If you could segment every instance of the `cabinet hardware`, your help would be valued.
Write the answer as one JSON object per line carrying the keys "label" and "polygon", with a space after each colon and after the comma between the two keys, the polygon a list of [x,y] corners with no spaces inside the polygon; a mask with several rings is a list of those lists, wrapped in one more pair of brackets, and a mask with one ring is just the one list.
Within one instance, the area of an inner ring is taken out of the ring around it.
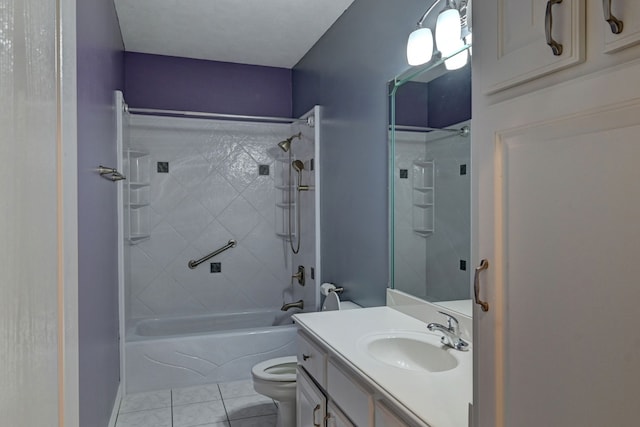
{"label": "cabinet hardware", "polygon": [[548,0],[546,8],[545,17],[545,27],[546,43],[552,48],[553,55],[558,56],[562,54],[563,48],[562,44],[559,43],[553,39],[552,34],[553,19],[552,12],[552,5],[558,4],[562,2],[562,0]]}
{"label": "cabinet hardware", "polygon": [[481,271],[488,269],[490,263],[486,259],[482,259],[479,266],[475,268],[474,283],[474,291],[475,303],[481,306],[482,311],[487,312],[489,309],[489,304],[486,302],[479,299],[479,293],[480,283],[479,276]]}
{"label": "cabinet hardware", "polygon": [[303,361],[305,361],[309,359],[310,357],[311,359],[311,355],[302,354],[304,355],[302,355],[303,357]]}
{"label": "cabinet hardware", "polygon": [[611,30],[613,34],[620,34],[623,30],[623,22],[614,16],[611,11],[611,6],[612,0],[602,0],[604,16],[605,21],[610,25]]}
{"label": "cabinet hardware", "polygon": [[321,425],[320,423],[316,423],[316,412],[321,409],[321,405],[319,404],[317,404],[314,409],[313,412],[312,416],[313,420],[313,426],[317,427],[321,427]]}

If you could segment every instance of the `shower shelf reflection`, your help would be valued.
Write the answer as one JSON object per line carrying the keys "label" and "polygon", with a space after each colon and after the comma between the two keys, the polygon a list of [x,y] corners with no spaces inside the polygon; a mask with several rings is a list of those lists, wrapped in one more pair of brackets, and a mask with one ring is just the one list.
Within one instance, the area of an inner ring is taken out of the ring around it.
{"label": "shower shelf reflection", "polygon": [[413,162],[413,177],[412,175],[413,193],[412,213],[413,219],[413,231],[418,234],[425,237],[430,235],[434,232],[435,218],[434,210],[435,208],[435,190],[434,186],[435,176],[435,169],[433,161],[420,159]]}

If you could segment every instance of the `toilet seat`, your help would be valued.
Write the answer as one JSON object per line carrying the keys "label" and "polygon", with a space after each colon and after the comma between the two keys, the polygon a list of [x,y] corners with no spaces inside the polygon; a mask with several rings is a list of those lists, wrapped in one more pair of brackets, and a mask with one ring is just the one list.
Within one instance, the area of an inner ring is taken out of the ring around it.
{"label": "toilet seat", "polygon": [[282,382],[295,382],[296,378],[297,356],[288,356],[286,357],[275,358],[256,364],[252,369],[252,373],[255,378],[263,381]]}

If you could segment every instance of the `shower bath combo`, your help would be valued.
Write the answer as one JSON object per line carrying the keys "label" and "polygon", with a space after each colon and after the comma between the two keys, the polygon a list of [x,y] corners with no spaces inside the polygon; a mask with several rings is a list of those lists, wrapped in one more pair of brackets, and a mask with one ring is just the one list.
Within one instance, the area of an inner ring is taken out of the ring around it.
{"label": "shower bath combo", "polygon": [[[285,301],[289,307],[302,307],[291,301],[303,300],[306,310],[319,308],[319,293],[316,285],[321,279],[319,256],[319,219],[315,211],[319,203],[319,171],[308,163],[312,158],[319,163],[320,109],[316,107],[300,119],[216,114],[126,108],[121,94],[117,94],[119,157],[128,179],[122,182],[119,213],[120,253],[119,285],[122,386],[125,394],[145,391],[249,379],[252,366],[266,359],[295,353],[295,328],[290,319],[291,310],[283,314],[279,306]],[[286,201],[280,199],[290,191],[303,192],[302,228],[295,227],[293,214],[291,233],[304,234],[298,254],[294,255],[287,244]],[[305,287],[287,283],[295,264],[314,268],[305,278]],[[228,245],[228,250],[211,265],[196,265],[210,251]],[[281,175],[263,176],[258,167],[275,161],[281,168]],[[292,134],[288,139],[289,149],[294,148],[291,162],[276,142]],[[299,189],[286,189],[288,175],[298,178]],[[148,227],[144,240],[133,232],[133,227]],[[155,172],[155,162],[171,164],[167,170]],[[219,150],[230,147],[234,149],[230,156]],[[226,139],[240,142],[225,146]],[[193,163],[201,167],[187,169]],[[245,169],[238,169],[238,159]],[[145,212],[150,218],[143,222]],[[173,201],[183,199],[177,206]],[[237,245],[232,249],[230,239]]]}

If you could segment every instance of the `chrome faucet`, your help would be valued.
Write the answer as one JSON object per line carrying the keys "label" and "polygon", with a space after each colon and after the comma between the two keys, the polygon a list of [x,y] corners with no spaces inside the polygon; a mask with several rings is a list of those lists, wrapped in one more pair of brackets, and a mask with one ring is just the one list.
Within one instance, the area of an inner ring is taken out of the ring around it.
{"label": "chrome faucet", "polygon": [[444,312],[439,311],[440,314],[447,316],[447,327],[437,323],[428,323],[427,328],[433,332],[438,331],[443,334],[441,341],[443,344],[452,348],[462,351],[467,351],[470,345],[460,337],[459,323],[457,319],[453,316]]}
{"label": "chrome faucet", "polygon": [[302,310],[304,307],[304,303],[302,299],[298,301],[290,303],[285,303],[281,308],[282,311],[286,311],[292,308],[298,308]]}

